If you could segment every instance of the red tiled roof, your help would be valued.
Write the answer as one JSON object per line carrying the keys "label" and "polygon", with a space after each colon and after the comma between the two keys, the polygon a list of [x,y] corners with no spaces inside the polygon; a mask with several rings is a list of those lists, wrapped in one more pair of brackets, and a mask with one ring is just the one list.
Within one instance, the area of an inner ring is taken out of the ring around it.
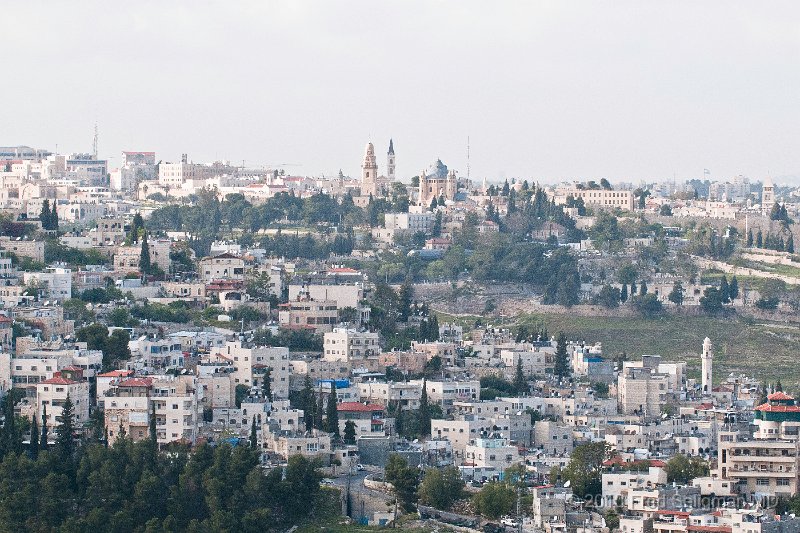
{"label": "red tiled roof", "polygon": [[332,268],[328,269],[328,273],[351,274],[359,274],[360,272],[354,269],[346,267],[338,267],[336,268]]}
{"label": "red tiled roof", "polygon": [[128,370],[115,370],[107,372],[98,375],[98,377],[126,377],[132,375],[134,371]]}
{"label": "red tiled roof", "polygon": [[800,412],[800,406],[794,405],[770,405],[769,403],[765,403],[755,408],[755,410],[767,412]]}
{"label": "red tiled roof", "polygon": [[12,319],[4,315],[0,315],[0,323],[12,323],[13,321]]}
{"label": "red tiled roof", "polygon": [[43,384],[66,385],[76,384],[79,382],[58,376],[55,376],[39,383]]}
{"label": "red tiled roof", "polygon": [[767,399],[772,401],[773,400],[783,401],[786,400],[794,400],[794,397],[791,396],[781,391],[777,391],[767,396]]}
{"label": "red tiled roof", "polygon": [[120,382],[118,386],[123,387],[152,387],[152,378],[131,378]]}
{"label": "red tiled roof", "polygon": [[696,409],[701,410],[706,410],[713,409],[713,403],[700,403],[696,408]]}
{"label": "red tiled roof", "polygon": [[363,404],[359,402],[343,402],[337,405],[337,411],[360,412],[366,412],[383,411],[383,406],[375,404]]}
{"label": "red tiled roof", "polygon": [[694,532],[705,532],[712,533],[710,532],[719,533],[731,533],[732,529],[730,526],[708,526],[692,525],[687,526],[687,531]]}

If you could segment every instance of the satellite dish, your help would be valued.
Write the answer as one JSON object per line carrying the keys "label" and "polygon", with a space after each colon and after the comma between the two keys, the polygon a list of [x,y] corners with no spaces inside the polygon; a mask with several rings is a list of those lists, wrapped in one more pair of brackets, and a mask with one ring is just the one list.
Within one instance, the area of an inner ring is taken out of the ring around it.
{"label": "satellite dish", "polygon": [[568,488],[570,485],[570,480],[567,480],[564,484],[563,486],[566,488]]}

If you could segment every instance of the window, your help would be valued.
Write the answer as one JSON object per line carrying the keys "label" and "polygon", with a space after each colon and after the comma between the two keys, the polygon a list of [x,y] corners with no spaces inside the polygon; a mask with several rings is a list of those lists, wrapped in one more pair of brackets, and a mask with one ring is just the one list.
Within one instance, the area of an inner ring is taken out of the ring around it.
{"label": "window", "polygon": [[756,481],[756,485],[761,486],[769,486],[769,479],[767,478],[758,478]]}

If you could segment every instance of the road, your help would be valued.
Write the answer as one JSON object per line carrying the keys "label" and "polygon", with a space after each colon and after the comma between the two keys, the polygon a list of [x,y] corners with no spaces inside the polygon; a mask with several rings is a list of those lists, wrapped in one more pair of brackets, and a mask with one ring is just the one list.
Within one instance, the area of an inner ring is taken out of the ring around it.
{"label": "road", "polygon": [[[365,518],[371,520],[375,512],[385,513],[393,508],[388,503],[393,501],[393,495],[367,488],[364,484],[365,477],[371,473],[375,473],[380,470],[373,468],[372,469],[360,471],[354,470],[350,476],[349,480],[350,490],[350,505],[352,512],[352,518],[360,520]],[[332,478],[334,486],[340,489],[344,498],[347,495],[348,477],[344,468],[342,472]]]}

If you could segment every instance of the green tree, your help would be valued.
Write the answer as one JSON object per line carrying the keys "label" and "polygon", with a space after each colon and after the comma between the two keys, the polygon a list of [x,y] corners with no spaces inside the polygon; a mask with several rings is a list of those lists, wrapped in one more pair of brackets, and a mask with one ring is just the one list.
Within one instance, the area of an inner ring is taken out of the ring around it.
{"label": "green tree", "polygon": [[680,281],[677,280],[668,296],[668,300],[673,303],[679,306],[682,305],[684,298],[684,290]]}
{"label": "green tree", "polygon": [[437,211],[436,215],[432,229],[432,237],[440,237],[442,228],[442,211]]}
{"label": "green tree", "polygon": [[249,444],[252,449],[258,449],[257,429],[256,422],[256,418],[257,417],[253,416],[251,426],[249,440]]}
{"label": "green tree", "polygon": [[725,275],[723,275],[720,281],[720,289],[721,297],[724,304],[730,302],[729,285],[727,279]]}
{"label": "green tree", "polygon": [[563,332],[559,332],[557,339],[557,343],[554,362],[554,373],[559,379],[563,379],[571,374],[571,367],[567,350],[567,341],[566,336]]}
{"label": "green tree", "polygon": [[677,454],[668,461],[666,467],[668,482],[674,482],[682,484],[687,484],[696,477],[700,477],[708,475],[709,467],[706,461],[701,458],[696,456],[688,457],[682,454]]}
{"label": "green tree", "polygon": [[509,514],[516,504],[516,491],[506,483],[495,481],[491,481],[483,485],[480,491],[473,498],[473,502],[476,512],[488,519],[495,520],[502,516]]}
{"label": "green tree", "polygon": [[75,446],[74,435],[75,431],[74,424],[74,406],[68,393],[62,408],[62,412],[59,418],[60,423],[56,428],[56,449],[62,460],[69,462],[73,460],[75,452]]}
{"label": "green tree", "polygon": [[150,273],[151,269],[151,260],[148,241],[147,240],[147,234],[148,233],[144,232],[142,237],[139,264],[139,270],[144,274]]}
{"label": "green tree", "polygon": [[385,480],[393,485],[395,496],[403,510],[407,512],[412,512],[417,499],[417,493],[419,482],[418,473],[417,469],[409,465],[406,459],[397,454],[391,454],[385,467]]}
{"label": "green tree", "polygon": [[752,234],[752,229],[748,229],[746,241],[746,245],[748,248],[752,248],[754,243],[753,232]]}
{"label": "green tree", "polygon": [[331,392],[328,398],[326,418],[326,431],[334,434],[337,439],[340,435],[338,413],[338,404],[335,380],[331,380]]}
{"label": "green tree", "polygon": [[621,294],[619,289],[610,285],[604,285],[595,298],[596,303],[610,309],[618,307],[621,299]]}
{"label": "green tree", "polygon": [[343,439],[345,444],[354,445],[356,442],[356,424],[351,420],[346,420],[344,428]]}
{"label": "green tree", "polygon": [[462,498],[464,487],[464,482],[458,469],[453,466],[449,466],[442,469],[432,468],[427,469],[418,490],[419,501],[424,504],[442,510],[449,510],[453,503]]}
{"label": "green tree", "polygon": [[51,230],[51,223],[50,221],[51,217],[50,204],[48,199],[44,199],[41,209],[39,219],[43,230]]}
{"label": "green tree", "polygon": [[315,397],[310,376],[306,373],[304,380],[304,385],[300,397],[301,407],[304,412],[304,422],[307,431],[311,431],[314,427],[315,409],[316,408]]}
{"label": "green tree", "polygon": [[59,227],[59,219],[57,211],[57,202],[58,201],[54,200],[51,211],[50,219],[49,221],[51,230],[58,231]]}
{"label": "green tree", "polygon": [[639,293],[640,295],[644,295],[647,294],[648,287],[647,286],[646,282],[643,280],[642,279],[640,286]]}
{"label": "green tree", "polygon": [[713,287],[709,287],[704,290],[704,294],[700,299],[700,306],[706,313],[713,314],[720,312],[723,308],[724,300],[721,291],[717,288]]}
{"label": "green tree", "polygon": [[637,269],[630,263],[626,263],[618,269],[617,274],[617,281],[622,284],[630,284],[634,283],[636,278],[638,274]]}
{"label": "green tree", "polygon": [[663,306],[656,295],[651,293],[651,294],[638,295],[632,299],[632,303],[637,311],[646,317],[653,317],[659,315],[663,312]]}
{"label": "green tree", "polygon": [[39,453],[39,430],[37,418],[34,414],[31,425],[30,432],[30,439],[29,454],[31,458],[35,461],[38,457]]}
{"label": "green tree", "polygon": [[794,245],[793,235],[790,233],[786,242],[785,250],[789,253],[792,254],[795,252]]}
{"label": "green tree", "polygon": [[419,434],[424,437],[429,436],[431,432],[431,418],[430,407],[428,402],[427,385],[426,378],[423,378],[423,384],[418,414]]}
{"label": "green tree", "polygon": [[763,246],[763,235],[761,229],[759,229],[757,233],[756,240],[756,247],[758,248],[762,248]]}
{"label": "green tree", "polygon": [[729,295],[731,300],[738,298],[739,294],[738,281],[735,275],[734,274],[729,285]]}
{"label": "green tree", "polygon": [[41,416],[42,420],[41,429],[41,437],[39,440],[39,445],[42,450],[47,450],[49,445],[48,438],[47,413],[46,409],[46,405],[43,405],[42,415]]}
{"label": "green tree", "polygon": [[622,284],[620,292],[620,300],[623,304],[624,303],[628,300],[628,289],[626,284]]}
{"label": "green tree", "polygon": [[569,462],[562,473],[564,479],[570,481],[574,494],[581,498],[602,494],[601,476],[602,472],[602,464],[610,455],[610,446],[605,442],[580,444],[574,449]]}
{"label": "green tree", "polygon": [[522,364],[522,358],[520,357],[517,363],[513,384],[515,392],[519,395],[522,395],[529,392],[528,382],[524,374]]}
{"label": "green tree", "polygon": [[262,378],[262,391],[265,399],[272,403],[273,400],[273,395],[271,389],[271,368],[266,368],[264,374]]}
{"label": "green tree", "polygon": [[155,402],[152,402],[150,411],[149,422],[149,437],[151,445],[157,450],[158,449],[157,430],[157,420],[155,406]]}

